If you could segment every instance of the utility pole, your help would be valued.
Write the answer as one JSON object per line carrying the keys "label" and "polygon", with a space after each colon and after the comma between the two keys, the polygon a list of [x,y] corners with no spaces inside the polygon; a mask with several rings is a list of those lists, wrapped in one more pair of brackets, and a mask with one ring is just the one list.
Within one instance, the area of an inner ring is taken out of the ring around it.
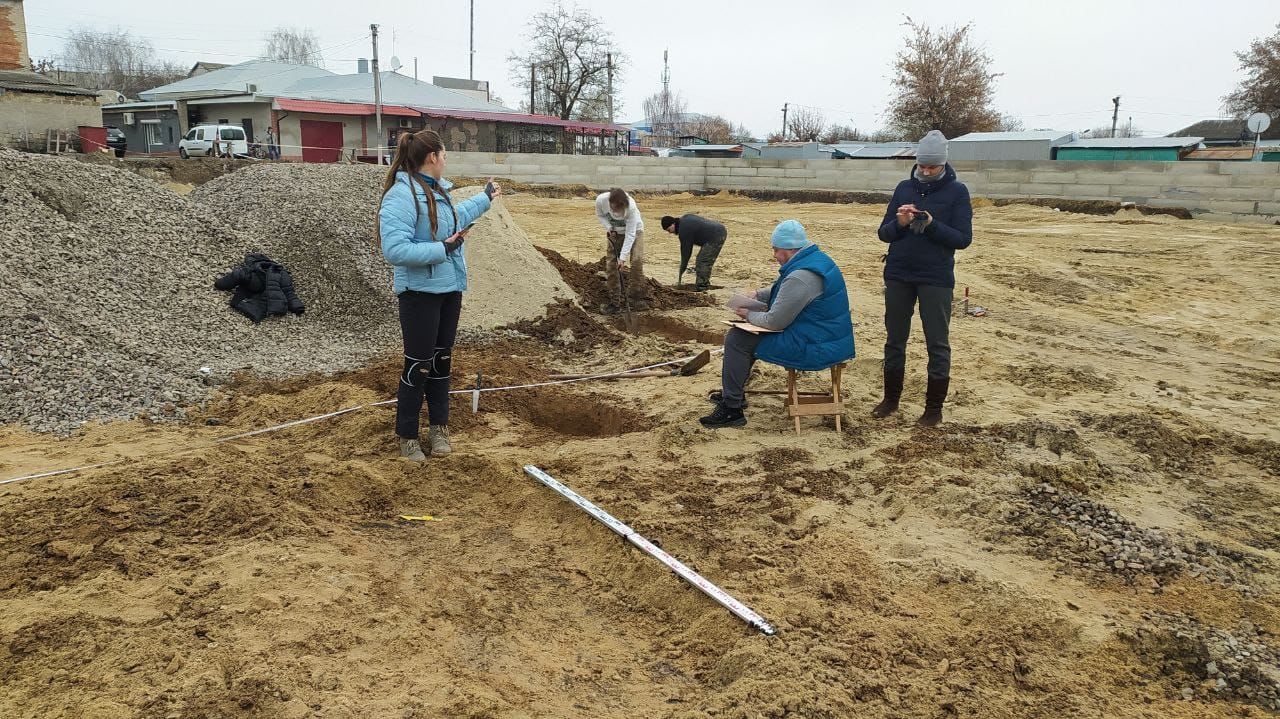
{"label": "utility pole", "polygon": [[1116,136],[1116,132],[1118,119],[1118,113],[1120,101],[1120,96],[1115,96],[1112,101],[1114,106],[1113,115],[1113,120],[1111,134],[1112,139]]}
{"label": "utility pole", "polygon": [[613,77],[612,56],[611,52],[607,54],[607,82],[608,104],[608,115],[610,124],[614,122],[614,107],[613,84]]}
{"label": "utility pole", "polygon": [[414,56],[414,75],[415,83],[418,82],[418,58]]}
{"label": "utility pole", "polygon": [[474,46],[474,12],[475,0],[470,0],[470,60],[469,79],[474,79],[474,57],[475,53]]}
{"label": "utility pole", "polygon": [[784,103],[784,107],[782,109],[782,133],[781,131],[782,140],[785,141],[787,133],[787,118],[789,103]]}
{"label": "utility pole", "polygon": [[376,150],[379,164],[384,164],[382,117],[382,103],[380,81],[380,73],[378,51],[378,24],[371,24],[372,46],[372,68],[374,83],[374,92],[376,125],[377,131]]}
{"label": "utility pole", "polygon": [[530,81],[529,114],[536,114],[535,104],[536,90],[536,66],[531,63],[530,72]]}

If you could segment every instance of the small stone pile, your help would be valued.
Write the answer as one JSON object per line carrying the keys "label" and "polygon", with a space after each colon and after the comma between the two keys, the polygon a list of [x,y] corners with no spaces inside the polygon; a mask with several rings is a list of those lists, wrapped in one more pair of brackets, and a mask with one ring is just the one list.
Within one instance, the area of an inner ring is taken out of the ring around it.
{"label": "small stone pile", "polygon": [[[1057,488],[1046,482],[1030,487],[1027,493],[1030,503],[1039,515],[1070,530],[1079,544],[1065,553],[1054,553],[1058,558],[1090,570],[1117,574],[1132,582],[1140,575],[1168,576],[1184,572],[1232,586],[1247,593],[1252,588],[1236,582],[1234,578],[1218,561],[1218,553],[1213,547],[1202,544],[1183,546],[1158,530],[1140,528],[1114,510],[1102,504],[1069,491]],[[1151,585],[1159,589],[1157,578]]]}
{"label": "small stone pile", "polygon": [[1179,689],[1183,698],[1189,700],[1229,696],[1250,702],[1270,710],[1280,710],[1280,653],[1251,622],[1244,620],[1235,631],[1205,625],[1181,612],[1171,614],[1143,612],[1143,621],[1130,638],[1140,653],[1155,654],[1171,675],[1180,670],[1196,680]]}

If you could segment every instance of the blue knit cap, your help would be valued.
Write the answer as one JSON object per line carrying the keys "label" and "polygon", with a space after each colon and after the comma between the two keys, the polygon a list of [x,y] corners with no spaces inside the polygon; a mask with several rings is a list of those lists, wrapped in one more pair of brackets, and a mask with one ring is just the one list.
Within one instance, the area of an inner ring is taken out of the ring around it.
{"label": "blue knit cap", "polygon": [[797,221],[792,219],[781,222],[773,231],[771,241],[773,247],[779,249],[799,249],[809,244],[804,227]]}

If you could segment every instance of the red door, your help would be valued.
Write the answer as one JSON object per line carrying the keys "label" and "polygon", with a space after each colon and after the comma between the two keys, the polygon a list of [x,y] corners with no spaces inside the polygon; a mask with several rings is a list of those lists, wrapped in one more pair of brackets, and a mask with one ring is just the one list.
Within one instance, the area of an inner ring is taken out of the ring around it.
{"label": "red door", "polygon": [[300,120],[300,130],[302,147],[302,157],[304,162],[337,162],[340,156],[343,145],[343,123],[335,122],[308,120]]}

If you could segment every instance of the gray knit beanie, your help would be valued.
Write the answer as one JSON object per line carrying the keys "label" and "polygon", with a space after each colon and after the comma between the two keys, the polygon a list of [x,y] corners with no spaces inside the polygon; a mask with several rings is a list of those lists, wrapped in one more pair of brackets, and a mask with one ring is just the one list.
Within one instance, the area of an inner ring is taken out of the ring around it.
{"label": "gray knit beanie", "polygon": [[938,130],[930,130],[919,142],[916,154],[917,164],[928,166],[945,165],[948,158],[948,139]]}

